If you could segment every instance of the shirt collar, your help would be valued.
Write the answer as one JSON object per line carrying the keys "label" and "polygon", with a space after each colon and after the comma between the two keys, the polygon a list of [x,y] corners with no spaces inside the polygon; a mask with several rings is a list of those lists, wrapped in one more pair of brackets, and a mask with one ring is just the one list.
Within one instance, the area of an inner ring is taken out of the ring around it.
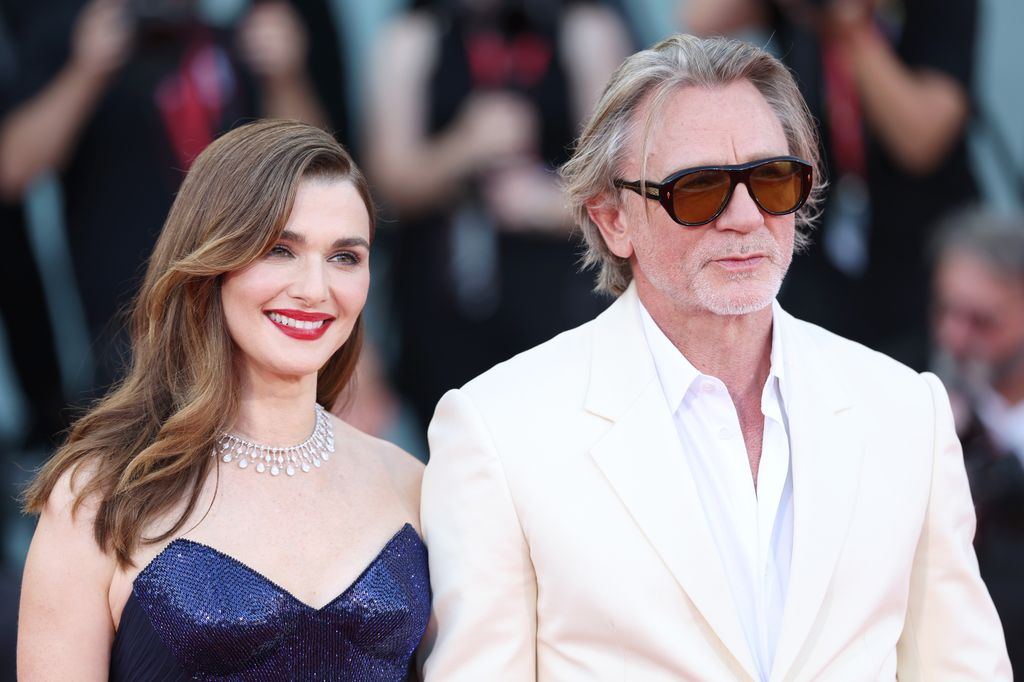
{"label": "shirt collar", "polygon": [[[668,404],[673,412],[677,410],[693,383],[704,375],[695,368],[668,338],[653,319],[642,302],[638,301],[644,333]],[[770,357],[769,384],[774,376],[779,383],[780,391],[784,382],[784,368],[780,327],[781,309],[777,301],[773,301],[772,347]]]}

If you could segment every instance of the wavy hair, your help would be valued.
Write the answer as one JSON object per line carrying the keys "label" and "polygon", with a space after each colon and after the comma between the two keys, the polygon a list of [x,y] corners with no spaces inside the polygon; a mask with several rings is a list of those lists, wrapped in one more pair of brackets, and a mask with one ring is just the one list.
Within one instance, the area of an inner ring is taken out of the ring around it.
{"label": "wavy hair", "polygon": [[[614,255],[607,247],[599,230],[588,215],[587,204],[599,197],[617,203],[621,194],[613,184],[618,171],[632,153],[644,161],[655,117],[665,99],[676,89],[689,86],[713,88],[744,80],[753,84],[764,97],[781,123],[791,154],[804,158],[814,169],[815,185],[808,200],[796,215],[796,248],[804,248],[809,242],[808,232],[818,213],[825,184],[815,123],[789,70],[778,60],[760,48],[736,40],[676,35],[628,57],[612,76],[591,117],[585,124],[570,159],[560,171],[569,206],[584,239],[583,269],[597,268],[596,290],[616,295],[624,291],[633,278],[629,262]],[[636,112],[649,102],[644,122],[637,120]],[[646,182],[646,162],[642,161],[641,183]]]}
{"label": "wavy hair", "polygon": [[[96,542],[105,551],[112,551],[121,565],[128,565],[137,544],[163,541],[178,531],[196,508],[203,482],[216,461],[209,454],[218,438],[233,425],[239,406],[239,382],[233,361],[236,351],[224,318],[220,292],[222,275],[249,266],[272,248],[287,222],[299,184],[305,179],[352,182],[367,207],[373,237],[376,213],[366,180],[344,148],[327,132],[296,121],[264,120],[234,129],[218,139],[198,156],[180,188],[157,241],[130,317],[131,359],[124,378],[71,427],[66,442],[40,470],[23,495],[24,508],[39,514],[62,475],[71,474],[75,514],[86,499],[98,501],[93,529]],[[363,323],[360,315],[349,338],[318,372],[317,400],[331,406],[353,376],[362,343]],[[147,526],[185,501],[184,510],[169,529],[154,537],[142,537]]]}

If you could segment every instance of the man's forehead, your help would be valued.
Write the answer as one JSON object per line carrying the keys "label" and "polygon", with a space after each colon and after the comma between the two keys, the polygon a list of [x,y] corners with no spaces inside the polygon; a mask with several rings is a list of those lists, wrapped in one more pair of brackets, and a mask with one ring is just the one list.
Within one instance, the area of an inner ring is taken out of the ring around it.
{"label": "man's forehead", "polygon": [[[738,81],[724,86],[709,88],[694,86],[679,87],[669,91],[658,103],[649,98],[637,111],[635,142],[629,165],[637,171],[641,165],[641,152],[646,152],[648,177],[655,177],[678,169],[704,165],[736,164],[790,153],[784,131],[775,113],[756,87],[747,81]],[[645,127],[650,127],[646,148],[642,150],[642,141]]]}

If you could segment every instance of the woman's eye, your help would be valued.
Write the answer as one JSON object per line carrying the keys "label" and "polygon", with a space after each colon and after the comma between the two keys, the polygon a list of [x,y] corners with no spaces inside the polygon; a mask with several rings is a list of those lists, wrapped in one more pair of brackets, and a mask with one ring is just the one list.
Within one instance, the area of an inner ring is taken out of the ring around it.
{"label": "woman's eye", "polygon": [[268,255],[273,256],[281,256],[288,257],[293,256],[291,252],[288,248],[284,246],[279,244],[272,247],[268,253]]}
{"label": "woman's eye", "polygon": [[346,265],[357,265],[361,260],[357,254],[350,252],[341,252],[331,257],[330,261]]}

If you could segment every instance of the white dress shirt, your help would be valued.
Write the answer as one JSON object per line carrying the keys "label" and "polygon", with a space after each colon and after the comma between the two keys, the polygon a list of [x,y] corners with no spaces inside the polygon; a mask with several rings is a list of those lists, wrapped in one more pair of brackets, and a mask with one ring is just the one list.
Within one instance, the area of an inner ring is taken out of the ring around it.
{"label": "white dress shirt", "polygon": [[765,419],[760,463],[755,488],[737,412],[725,385],[718,378],[700,373],[669,340],[641,304],[644,331],[683,450],[692,473],[711,532],[715,540],[747,640],[762,681],[769,678],[780,631],[789,578],[793,541],[793,492],[780,336],[773,323],[771,368],[762,392],[761,407]]}

